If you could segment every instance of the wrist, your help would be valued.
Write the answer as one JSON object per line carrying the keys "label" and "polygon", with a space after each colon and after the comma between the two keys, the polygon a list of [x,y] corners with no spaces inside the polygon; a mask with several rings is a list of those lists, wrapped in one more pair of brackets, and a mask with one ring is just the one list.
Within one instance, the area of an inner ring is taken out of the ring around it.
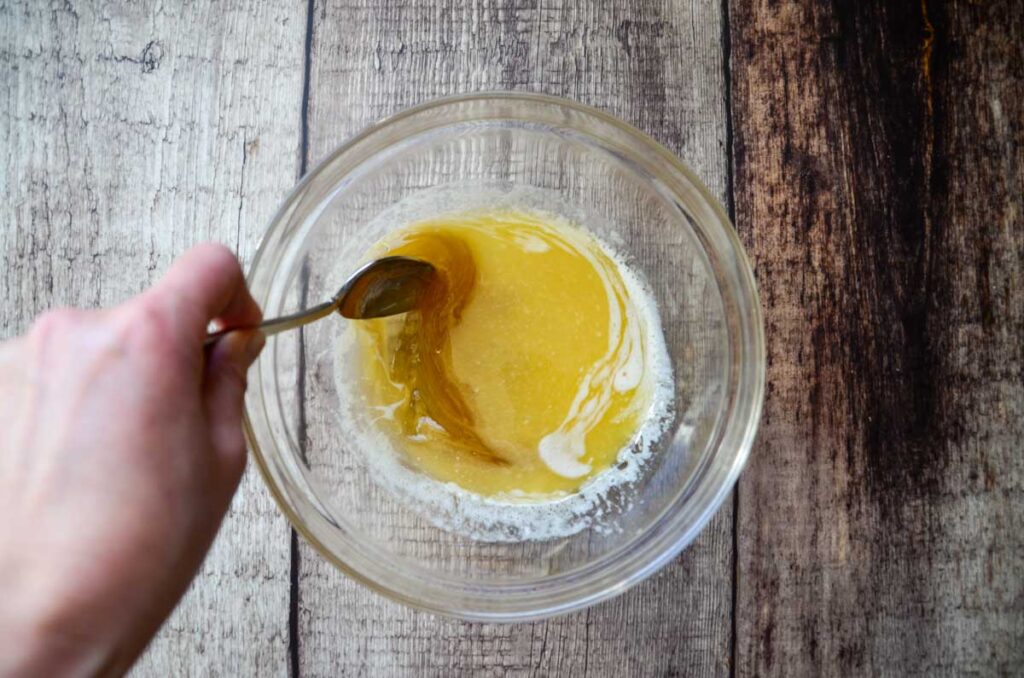
{"label": "wrist", "polygon": [[104,642],[97,632],[100,624],[87,624],[67,613],[71,602],[68,597],[45,585],[47,577],[38,570],[2,557],[0,564],[0,597],[5,601],[0,607],[0,634],[5,649],[0,655],[0,677],[47,675],[88,676],[106,675],[112,667],[115,653],[112,645]]}
{"label": "wrist", "polygon": [[0,633],[5,641],[5,650],[0,656],[0,676],[39,676],[50,675],[73,676],[98,676],[107,674],[105,668],[111,665],[110,659],[102,649],[91,645],[83,639],[74,637],[60,631],[56,631],[44,623],[38,623],[34,620],[14,620],[10,624],[6,619],[0,622]]}

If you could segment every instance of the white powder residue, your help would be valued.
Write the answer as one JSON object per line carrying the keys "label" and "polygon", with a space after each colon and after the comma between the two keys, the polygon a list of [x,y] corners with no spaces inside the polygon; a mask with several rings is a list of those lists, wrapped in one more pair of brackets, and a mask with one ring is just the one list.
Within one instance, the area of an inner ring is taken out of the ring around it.
{"label": "white powder residue", "polygon": [[525,251],[531,253],[543,253],[550,250],[549,244],[542,239],[532,234],[519,234],[516,238],[516,243]]}

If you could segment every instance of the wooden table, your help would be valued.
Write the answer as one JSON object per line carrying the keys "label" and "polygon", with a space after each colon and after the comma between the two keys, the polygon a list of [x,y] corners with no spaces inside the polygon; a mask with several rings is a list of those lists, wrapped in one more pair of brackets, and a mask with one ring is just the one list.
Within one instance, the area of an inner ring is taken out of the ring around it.
{"label": "wooden table", "polygon": [[768,343],[768,391],[758,444],[734,496],[689,549],[660,574],[615,600],[564,618],[527,625],[468,624],[439,619],[387,602],[341,576],[292,533],[251,468],[202,574],[136,669],[136,675],[564,675],[568,676],[1009,674],[1024,671],[1024,3],[1013,0],[937,3],[634,0],[628,3],[545,0],[380,0],[148,3],[9,0],[0,3],[0,216],[0,337],[20,333],[44,308],[111,305],[147,287],[190,243],[223,240],[247,259],[276,206],[306,169],[365,125],[434,96],[490,89],[541,91],[593,104],[642,128],[690,163],[731,210],[760,282]]}

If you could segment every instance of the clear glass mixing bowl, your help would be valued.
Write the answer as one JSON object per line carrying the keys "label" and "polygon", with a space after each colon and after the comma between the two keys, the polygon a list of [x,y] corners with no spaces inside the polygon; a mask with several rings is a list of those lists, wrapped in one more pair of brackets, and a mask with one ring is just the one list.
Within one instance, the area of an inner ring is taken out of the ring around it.
{"label": "clear glass mixing bowl", "polygon": [[655,572],[693,540],[734,486],[752,445],[763,399],[765,361],[762,321],[752,272],[726,214],[697,177],[667,150],[637,130],[597,110],[553,97],[493,92],[445,99],[415,107],[367,130],[334,152],[299,184],[272,221],[253,262],[250,277],[253,294],[269,318],[330,298],[369,247],[405,218],[417,217],[415,205],[443,206],[448,196],[471,197],[495,192],[546,196],[549,205],[613,246],[648,283],[658,307],[675,376],[675,417],[638,482],[624,489],[593,525],[572,536],[544,541],[482,542],[436,527],[430,517],[415,513],[376,483],[340,422],[350,403],[335,382],[338,339],[346,321],[339,317],[272,338],[251,373],[245,415],[249,444],[270,489],[295,527],[339,569],[393,600],[446,615],[489,621],[529,620],[568,612],[616,595]]}

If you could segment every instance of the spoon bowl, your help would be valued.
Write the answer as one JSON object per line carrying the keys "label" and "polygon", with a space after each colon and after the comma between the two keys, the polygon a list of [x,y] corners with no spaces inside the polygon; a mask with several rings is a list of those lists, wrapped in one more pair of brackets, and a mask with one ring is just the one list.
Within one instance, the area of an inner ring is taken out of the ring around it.
{"label": "spoon bowl", "polygon": [[[430,263],[416,258],[398,256],[388,256],[371,261],[352,274],[330,300],[316,306],[285,316],[266,320],[259,325],[259,329],[267,336],[316,321],[337,311],[344,317],[351,319],[370,319],[405,313],[416,307],[424,292],[435,278],[436,270]],[[204,345],[211,345],[227,333],[244,328],[230,328],[208,334]]]}
{"label": "spoon bowl", "polygon": [[373,261],[361,268],[347,280],[332,301],[337,305],[338,312],[344,317],[351,319],[370,319],[406,313],[417,306],[424,292],[435,278],[435,269],[428,261],[402,256],[388,256]]}

